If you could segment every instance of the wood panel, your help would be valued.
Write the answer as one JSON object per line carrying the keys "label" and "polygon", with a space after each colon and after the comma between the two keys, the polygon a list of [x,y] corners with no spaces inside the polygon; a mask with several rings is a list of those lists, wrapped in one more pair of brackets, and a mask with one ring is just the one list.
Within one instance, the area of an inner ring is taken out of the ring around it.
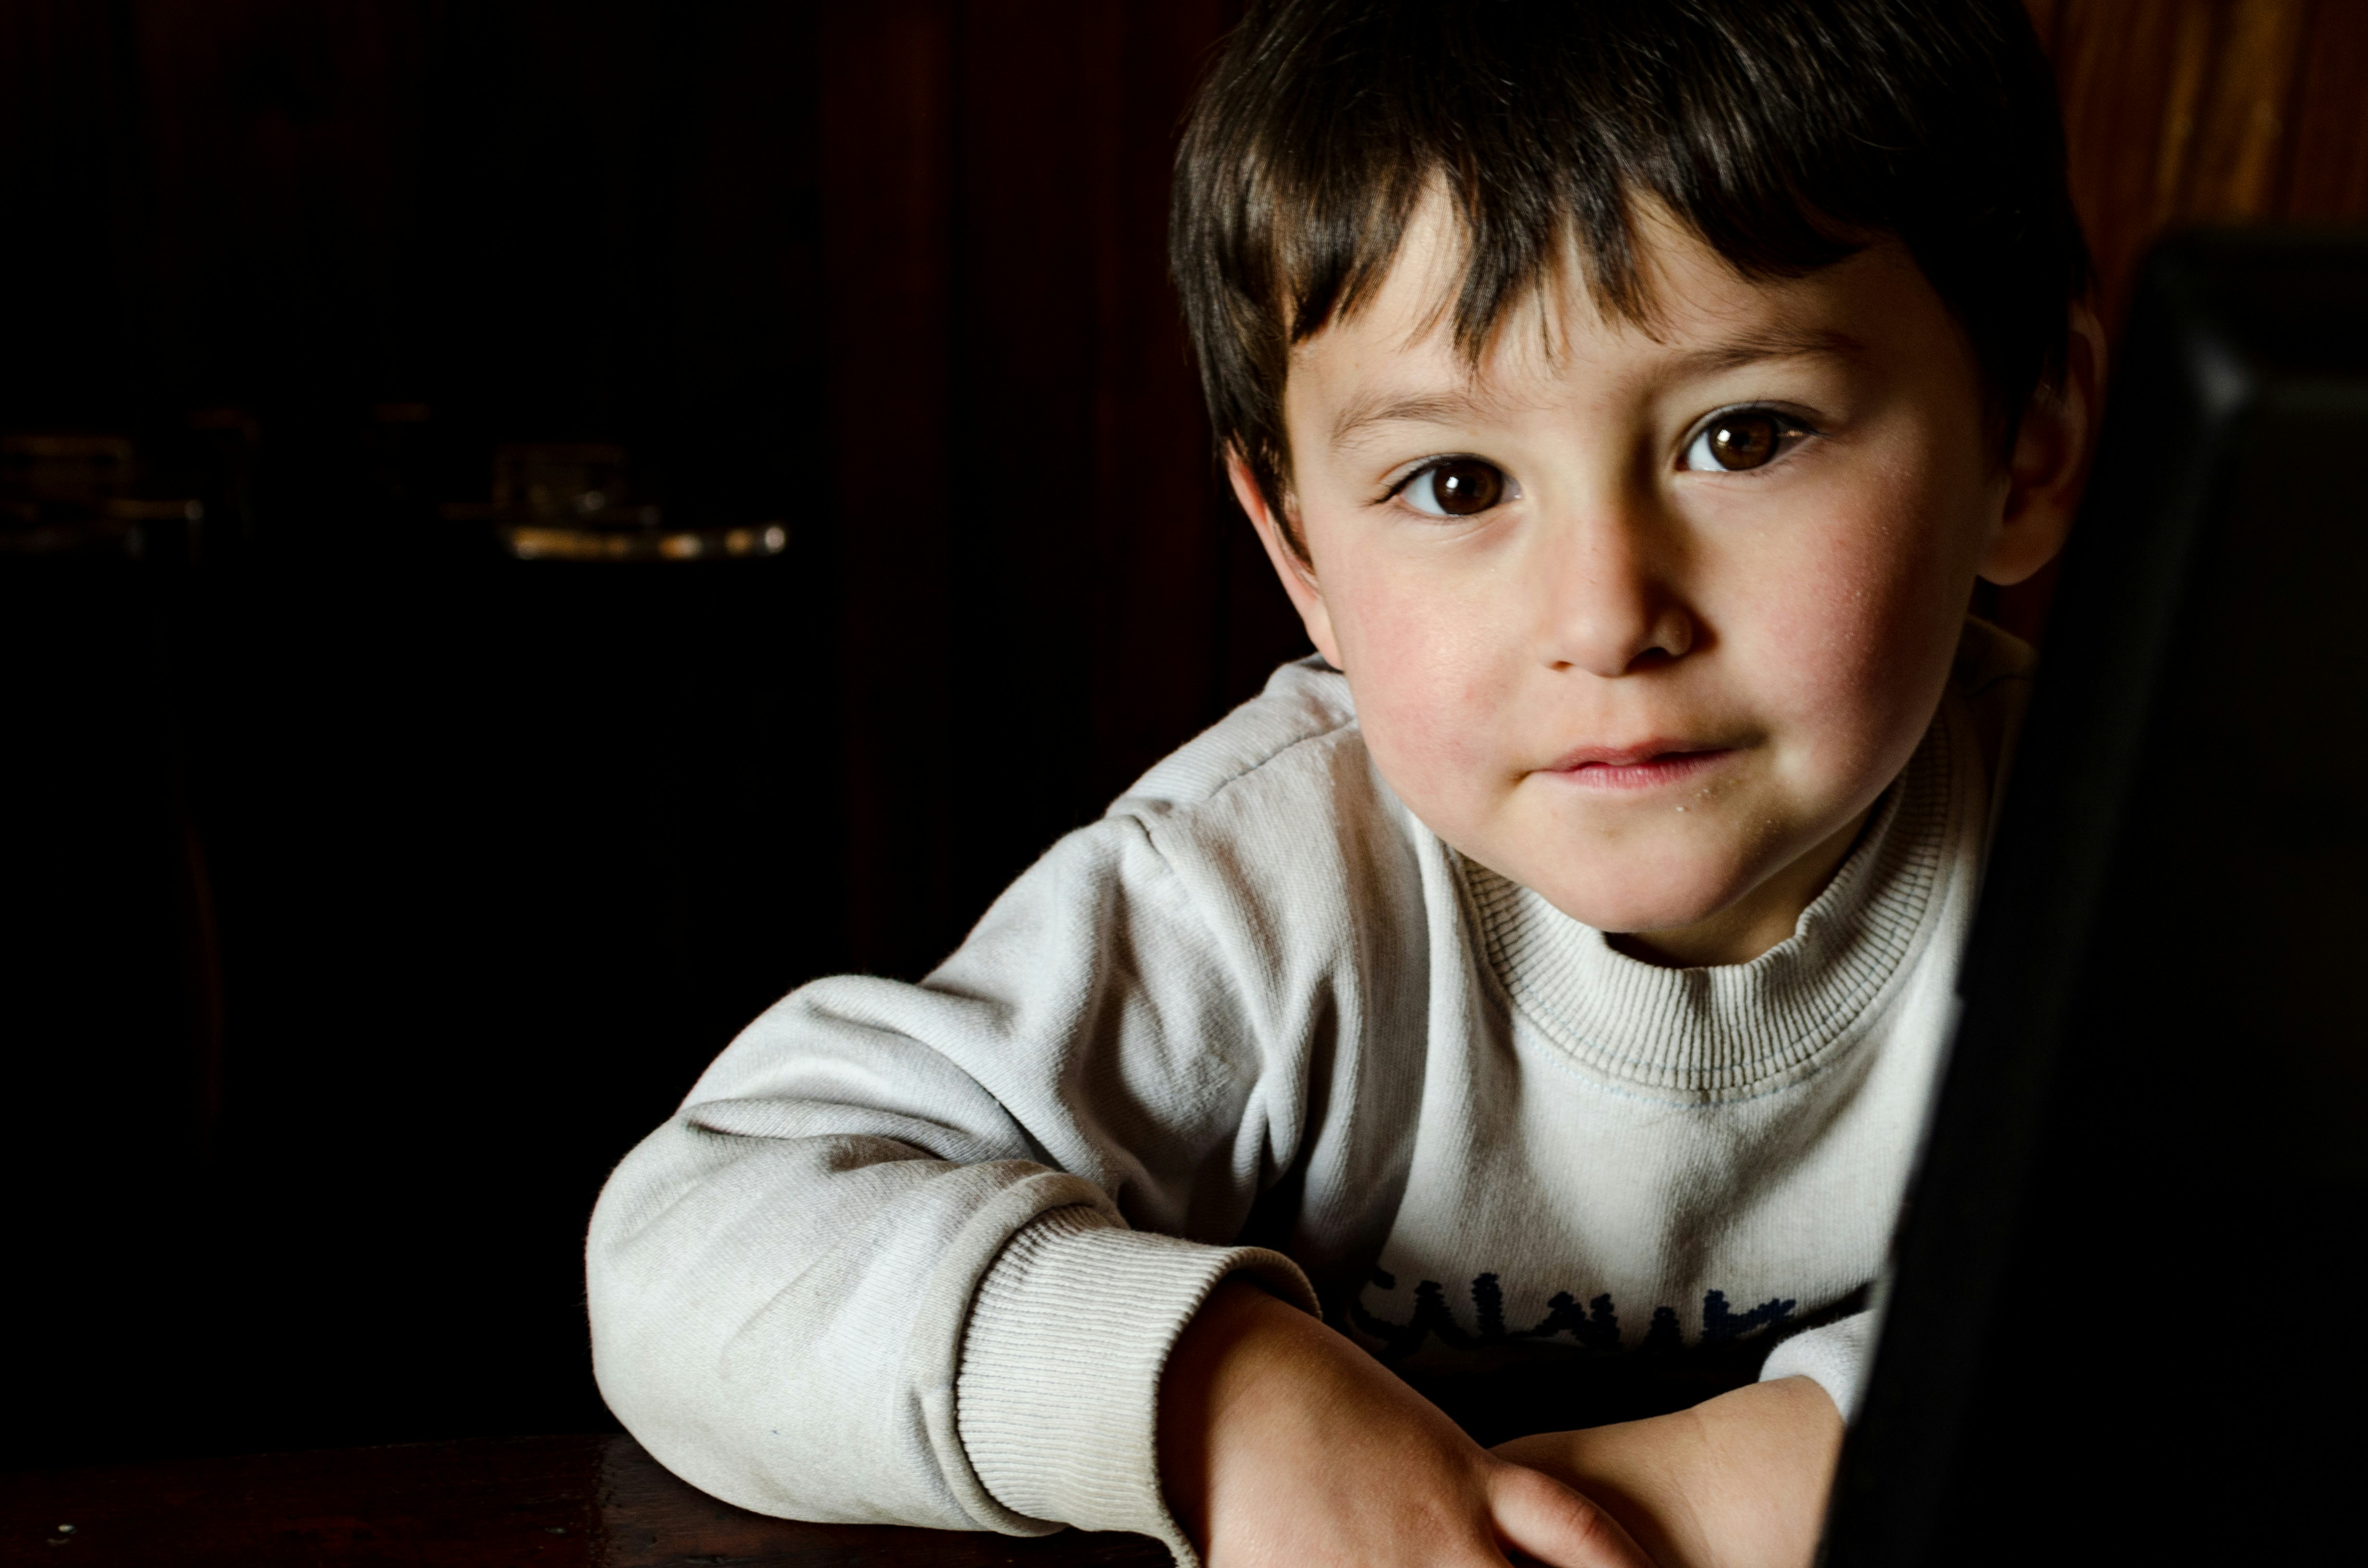
{"label": "wood panel", "polygon": [[830,401],[844,570],[849,757],[848,847],[856,962],[872,971],[916,975],[937,961],[999,891],[1062,832],[1089,818],[1142,770],[1240,700],[1304,642],[1248,530],[1215,483],[1206,424],[1165,262],[1166,208],[1176,131],[1212,47],[1239,8],[1229,0],[911,0],[838,15],[824,30],[825,245],[833,306]]}
{"label": "wood panel", "polygon": [[[2032,19],[2055,64],[2064,108],[2071,187],[2098,264],[2098,303],[2110,331],[2117,330],[2135,268],[2154,239],[2175,229],[2201,223],[2279,222],[2368,222],[2368,5],[2359,0],[2026,0]],[[1995,613],[2010,628],[2035,640],[2042,634],[2055,577],[2053,567],[2030,583],[1996,596]]]}
{"label": "wood panel", "polygon": [[951,93],[955,7],[942,0],[883,0],[883,4],[830,7],[818,41],[830,494],[845,587],[839,597],[847,712],[846,824],[850,953],[859,967],[905,972],[928,960],[948,921],[948,816],[935,786],[946,763],[950,356],[951,294]]}
{"label": "wood panel", "polygon": [[2296,221],[2362,221],[2368,218],[2368,6],[2356,0],[2322,0],[2312,16],[2286,128],[2292,149],[2286,162],[2282,194],[2282,214]]}

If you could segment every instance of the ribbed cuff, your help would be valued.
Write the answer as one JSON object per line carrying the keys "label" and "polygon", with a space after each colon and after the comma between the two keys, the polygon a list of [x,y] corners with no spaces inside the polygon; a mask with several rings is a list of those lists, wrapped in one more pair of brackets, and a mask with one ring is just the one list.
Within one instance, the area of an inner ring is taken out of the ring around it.
{"label": "ribbed cuff", "polygon": [[1247,1271],[1281,1298],[1315,1313],[1315,1295],[1299,1268],[1281,1254],[1258,1248],[1210,1246],[1123,1228],[1090,1208],[1053,1210],[1016,1233],[981,1284],[970,1311],[957,1385],[957,1429],[973,1471],[996,1499],[1019,1514],[1095,1530],[1130,1531],[1159,1538],[1187,1568],[1197,1566],[1196,1553],[1165,1505],[1156,1452],[1160,1375],[1177,1337],[1211,1291],[1225,1276]]}
{"label": "ribbed cuff", "polygon": [[1763,1366],[1760,1381],[1793,1376],[1806,1376],[1825,1389],[1846,1421],[1853,1420],[1873,1341],[1875,1313],[1863,1311],[1793,1336],[1771,1351]]}

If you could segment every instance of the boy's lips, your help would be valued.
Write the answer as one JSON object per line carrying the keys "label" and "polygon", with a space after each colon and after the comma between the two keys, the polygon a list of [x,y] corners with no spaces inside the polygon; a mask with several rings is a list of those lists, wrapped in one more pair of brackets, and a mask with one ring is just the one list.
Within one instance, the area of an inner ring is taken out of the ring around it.
{"label": "boy's lips", "polygon": [[1658,738],[1625,746],[1583,746],[1566,754],[1543,770],[1585,788],[1618,790],[1646,790],[1681,782],[1702,774],[1734,755],[1732,748],[1679,740]]}

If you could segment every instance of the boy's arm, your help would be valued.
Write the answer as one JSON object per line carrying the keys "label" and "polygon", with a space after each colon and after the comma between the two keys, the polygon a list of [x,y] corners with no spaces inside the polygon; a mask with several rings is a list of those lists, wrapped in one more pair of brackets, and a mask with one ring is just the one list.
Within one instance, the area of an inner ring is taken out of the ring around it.
{"label": "boy's arm", "polygon": [[1873,1345],[1876,1316],[1864,1310],[1785,1339],[1769,1357],[1759,1382],[1672,1415],[1572,1432],[1542,1434],[1498,1445],[1497,1453],[1588,1491],[1615,1514],[1666,1568],[1761,1568],[1808,1563],[1814,1555],[1842,1432],[1854,1409]]}
{"label": "boy's arm", "polygon": [[1244,1563],[1353,1564],[1357,1568],[1506,1568],[1509,1553],[1556,1568],[1653,1568],[1611,1514],[1560,1481],[1485,1451],[1415,1391],[1326,1325],[1239,1280],[1216,1290],[1179,1340],[1163,1380],[1159,1417],[1160,1468],[1177,1515],[1214,1568]]}
{"label": "boy's arm", "polygon": [[[596,1373],[612,1409],[663,1462],[712,1494],[779,1516],[1040,1533],[1063,1521],[1176,1536],[1158,1493],[1152,1426],[1158,1374],[1173,1339],[1216,1281],[1243,1267],[1305,1300],[1305,1281],[1280,1256],[1129,1230],[1122,1211],[1164,1233],[1235,1235],[1264,1180],[1297,1157],[1315,1034],[1334,1027],[1351,977],[1274,972],[1254,933],[1215,928],[1141,822],[1115,818],[1064,840],[1002,899],[955,958],[920,987],[851,977],[810,985],[761,1017],[704,1076],[681,1113],[626,1158],[602,1194],[586,1247]],[[1012,1506],[972,1466],[964,1429],[1015,1486],[1041,1513]],[[1058,1391],[1051,1419],[1030,1414],[1029,1400]],[[1302,931],[1294,961],[1328,961]]]}
{"label": "boy's arm", "polygon": [[1494,1453],[1586,1492],[1623,1524],[1660,1568],[1807,1568],[1814,1559],[1844,1429],[1843,1415],[1824,1388],[1803,1375],[1763,1381],[1670,1415],[1577,1431],[1534,1435],[1499,1445]]}

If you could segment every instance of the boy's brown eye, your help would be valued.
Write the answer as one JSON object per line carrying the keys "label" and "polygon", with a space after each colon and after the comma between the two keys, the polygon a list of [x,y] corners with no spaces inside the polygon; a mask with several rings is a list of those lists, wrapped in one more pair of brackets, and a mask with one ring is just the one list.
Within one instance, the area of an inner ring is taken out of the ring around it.
{"label": "boy's brown eye", "polygon": [[1702,426],[1683,457],[1686,467],[1696,470],[1711,468],[1731,472],[1749,470],[1763,466],[1778,454],[1784,436],[1789,433],[1787,422],[1770,411],[1744,409],[1720,415]]}
{"label": "boy's brown eye", "polygon": [[1417,510],[1434,517],[1469,517],[1486,510],[1503,501],[1508,487],[1505,474],[1494,465],[1478,460],[1450,460],[1423,470],[1406,483],[1399,495]]}

